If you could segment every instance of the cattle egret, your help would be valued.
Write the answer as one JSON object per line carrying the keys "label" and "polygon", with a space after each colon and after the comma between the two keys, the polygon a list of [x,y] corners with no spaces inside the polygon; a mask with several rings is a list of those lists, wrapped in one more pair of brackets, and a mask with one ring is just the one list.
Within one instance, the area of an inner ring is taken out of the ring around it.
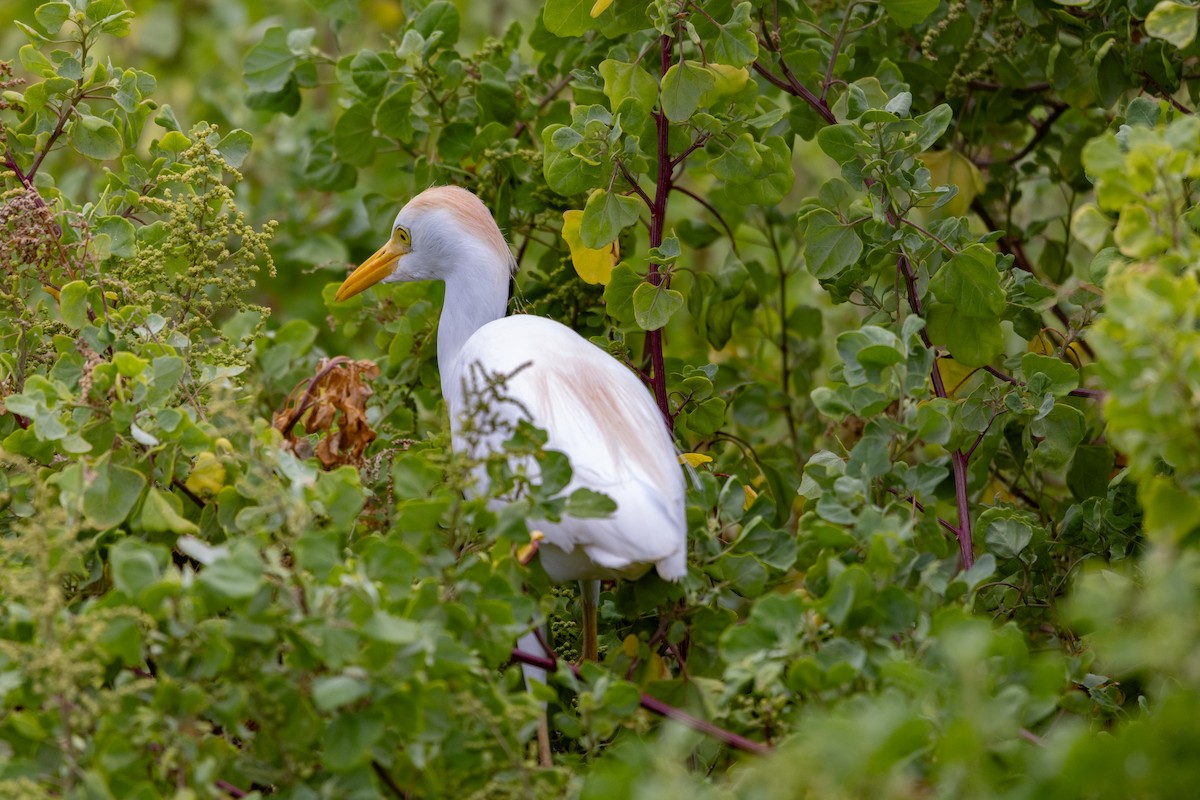
{"label": "cattle egret", "polygon": [[[652,397],[632,371],[569,328],[553,320],[527,315],[505,316],[509,284],[516,267],[505,240],[487,208],[474,194],[456,186],[430,187],[409,201],[397,214],[389,241],[348,276],[335,296],[340,302],[379,282],[443,281],[446,288],[438,332],[437,353],[443,394],[449,410],[453,448],[479,456],[500,451],[508,430],[522,417],[548,434],[547,448],[565,453],[574,471],[567,493],[583,486],[614,499],[618,509],[607,518],[539,520],[533,525],[544,534],[537,551],[546,572],[553,581],[580,580],[584,616],[583,658],[596,659],[596,609],[600,579],[637,578],[654,566],[661,577],[674,582],[686,574],[685,485],[671,436]],[[471,392],[482,374],[508,376],[503,386],[504,401],[481,409],[478,394]]]}

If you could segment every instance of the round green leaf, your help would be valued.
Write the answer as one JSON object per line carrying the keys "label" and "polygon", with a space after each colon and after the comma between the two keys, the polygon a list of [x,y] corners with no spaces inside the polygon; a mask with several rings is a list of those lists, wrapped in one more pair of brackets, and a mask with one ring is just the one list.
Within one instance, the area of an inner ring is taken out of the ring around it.
{"label": "round green leaf", "polygon": [[120,156],[123,148],[120,134],[110,122],[100,117],[89,115],[82,115],[73,121],[68,128],[68,138],[73,147],[84,156],[98,160],[111,160]]}
{"label": "round green leaf", "polygon": [[684,306],[684,299],[681,293],[660,285],[656,286],[648,282],[642,282],[634,291],[632,296],[636,322],[647,331],[657,330],[666,325],[672,315]]}

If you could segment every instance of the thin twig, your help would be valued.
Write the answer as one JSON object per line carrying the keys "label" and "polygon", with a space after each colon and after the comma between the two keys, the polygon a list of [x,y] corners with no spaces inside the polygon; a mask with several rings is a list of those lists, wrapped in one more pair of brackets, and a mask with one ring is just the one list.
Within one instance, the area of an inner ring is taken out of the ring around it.
{"label": "thin twig", "polygon": [[402,800],[407,800],[409,794],[401,787],[396,782],[384,766],[377,761],[373,759],[371,763],[372,769],[380,780],[397,799]]}
{"label": "thin twig", "polygon": [[[758,754],[771,753],[773,748],[731,732],[644,693],[641,693],[639,702],[642,707],[652,712],[673,720],[711,737],[732,748],[746,752]],[[559,663],[556,659],[540,656],[515,648],[510,652],[513,661],[538,667],[549,672],[555,672],[558,668]],[[578,680],[583,680],[579,667],[564,661]]]}
{"label": "thin twig", "polygon": [[1014,154],[1003,159],[979,158],[972,160],[978,166],[985,167],[1000,162],[1008,164],[1013,164],[1019,161],[1031,152],[1036,146],[1049,132],[1054,123],[1068,110],[1069,106],[1065,104],[1060,104],[1053,107],[1046,119],[1035,127],[1033,135],[1023,148]]}
{"label": "thin twig", "polygon": [[191,500],[200,508],[204,508],[206,504],[205,501],[198,496],[187,487],[184,482],[181,481],[177,478],[172,478],[172,484]]}
{"label": "thin twig", "polygon": [[717,209],[703,198],[697,194],[684,187],[673,184],[671,188],[691,198],[700,204],[714,216],[720,223],[725,230],[730,242],[734,255],[738,254],[737,244],[732,229]]}

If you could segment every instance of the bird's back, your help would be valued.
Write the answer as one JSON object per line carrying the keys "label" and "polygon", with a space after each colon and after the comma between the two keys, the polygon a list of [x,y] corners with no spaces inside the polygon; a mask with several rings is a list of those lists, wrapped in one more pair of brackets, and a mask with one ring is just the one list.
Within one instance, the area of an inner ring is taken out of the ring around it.
{"label": "bird's back", "polygon": [[[511,424],[523,417],[548,433],[547,448],[567,454],[574,474],[568,492],[582,486],[605,494],[617,502],[617,512],[605,519],[563,517],[560,522],[538,522],[543,533],[542,564],[554,580],[635,577],[654,565],[662,577],[676,581],[686,573],[686,533],[683,478],[672,439],[649,392],[629,369],[564,325],[545,318],[519,315],[488,322],[468,339],[450,371],[443,365],[443,386],[450,411],[456,447],[469,447],[462,434],[462,414],[484,406],[493,419],[479,427],[488,432],[498,420]],[[507,402],[473,403],[470,388],[482,378],[476,365],[486,365],[488,375],[509,375],[501,391]],[[505,435],[482,432],[474,442],[484,452],[500,448]]]}

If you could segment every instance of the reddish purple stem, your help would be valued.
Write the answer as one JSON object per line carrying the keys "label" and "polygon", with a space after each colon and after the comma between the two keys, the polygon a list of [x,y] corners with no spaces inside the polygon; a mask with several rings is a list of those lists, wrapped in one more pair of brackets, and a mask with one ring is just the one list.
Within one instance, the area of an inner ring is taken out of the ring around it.
{"label": "reddish purple stem", "polygon": [[[766,754],[774,751],[770,746],[743,737],[692,715],[645,693],[640,693],[640,705],[652,712],[673,720],[711,737],[734,749],[757,754]],[[552,672],[557,670],[559,662],[554,658],[539,656],[514,647],[511,654],[513,661],[531,665]],[[582,679],[579,667],[564,661],[576,677]]]}

